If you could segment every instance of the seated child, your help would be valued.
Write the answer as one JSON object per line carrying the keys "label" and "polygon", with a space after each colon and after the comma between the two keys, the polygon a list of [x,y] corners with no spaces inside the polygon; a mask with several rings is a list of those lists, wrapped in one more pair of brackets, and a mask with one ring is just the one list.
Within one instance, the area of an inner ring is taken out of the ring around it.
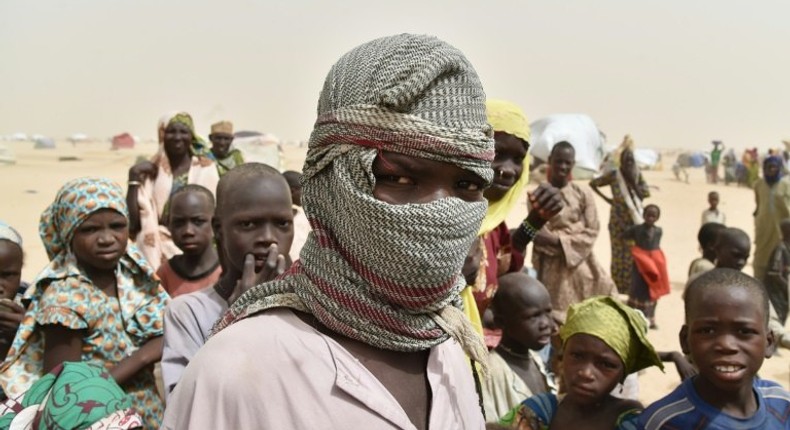
{"label": "seated child", "polygon": [[540,282],[522,272],[514,272],[499,277],[499,287],[491,303],[495,326],[502,330],[502,337],[497,347],[489,353],[488,373],[483,382],[483,398],[486,421],[496,422],[511,409],[525,399],[541,393],[556,391],[553,380],[548,373],[538,352],[548,344],[555,329],[555,325],[552,316],[552,304],[547,290]]}
{"label": "seated child", "polygon": [[715,246],[719,232],[725,228],[724,224],[710,222],[703,224],[699,229],[697,237],[700,248],[702,252],[702,256],[693,260],[689,267],[688,276],[688,280],[699,274],[712,269],[715,267]]}
{"label": "seated child", "polygon": [[[19,325],[22,321],[25,311],[21,300],[26,287],[21,280],[21,275],[24,257],[21,237],[17,231],[0,220],[0,360],[4,360],[14,338]],[[0,389],[0,398],[4,396]]]}
{"label": "seated child", "polygon": [[788,314],[788,281],[790,273],[790,219],[785,219],[780,222],[780,228],[782,236],[782,240],[775,248],[769,261],[769,266],[764,282],[771,302],[781,323],[785,324]]}
{"label": "seated child", "polygon": [[218,255],[213,243],[214,239],[211,222],[214,210],[214,197],[211,191],[199,185],[187,184],[170,195],[168,226],[174,243],[183,253],[163,262],[157,272],[162,286],[172,298],[214,285],[221,275],[222,270],[219,263]]}
{"label": "seated child", "polygon": [[628,305],[643,312],[650,322],[650,328],[657,328],[655,321],[655,310],[658,298],[669,293],[670,288],[665,256],[660,248],[660,243],[662,235],[662,229],[654,224],[660,217],[660,208],[652,203],[644,207],[644,223],[630,227],[624,232],[623,237],[631,240],[635,243],[631,248],[634,264],[631,287],[629,294]]}
{"label": "seated child", "polygon": [[563,346],[559,375],[567,392],[563,398],[551,393],[544,393],[528,398],[501,419],[500,423],[522,430],[542,430],[553,428],[592,430],[596,429],[631,428],[642,406],[638,401],[616,398],[609,393],[628,375],[652,366],[664,367],[647,338],[647,325],[644,316],[610,296],[597,296],[571,306],[568,312],[566,321],[559,331]]}
{"label": "seated child", "polygon": [[[485,337],[482,321],[473,294],[473,288],[479,277],[479,267],[483,254],[483,250],[480,237],[476,237],[471,245],[468,253],[466,257],[461,271],[466,281],[466,287],[462,290],[460,294],[463,305],[464,312],[471,322],[476,331],[481,335]],[[500,336],[496,336],[495,344],[489,346],[491,349],[499,340]]]}
{"label": "seated child", "polygon": [[708,195],[709,208],[703,211],[701,218],[701,224],[712,223],[726,224],[726,217],[724,213],[718,209],[719,200],[719,193],[715,191],[711,191]]}
{"label": "seated child", "polygon": [[161,356],[163,323],[162,316],[168,295],[158,284],[152,269],[137,248],[129,243],[128,216],[125,196],[119,185],[103,178],[80,178],[68,182],[61,188],[52,204],[42,213],[39,231],[50,261],[26,294],[31,301],[6,359],[0,368],[0,381],[9,397],[15,397],[29,389],[31,385],[61,363],[69,361],[85,361],[103,366],[126,393],[133,396],[133,408],[144,417],[146,428],[159,428],[164,407],[156,390],[153,368]]}
{"label": "seated child", "polygon": [[755,377],[775,340],[768,326],[768,298],[763,288],[757,280],[736,270],[718,268],[699,275],[684,292],[685,323],[680,332],[681,345],[684,352],[691,355],[699,370],[698,375],[685,381],[671,393],[648,407],[638,419],[640,427],[649,430],[668,429],[790,429],[790,394],[776,383]]}
{"label": "seated child", "polygon": [[228,121],[221,121],[211,125],[211,132],[208,137],[212,144],[211,151],[211,157],[215,163],[220,177],[229,171],[245,162],[241,151],[235,148],[231,149],[231,146],[234,139],[233,128],[233,124]]}
{"label": "seated child", "polygon": [[232,170],[221,178],[217,190],[217,201],[213,222],[219,250],[223,255],[223,270],[221,278],[215,285],[193,293],[180,296],[173,300],[165,311],[164,350],[162,360],[162,375],[167,396],[172,392],[188,363],[206,341],[214,324],[223,314],[234,299],[240,295],[239,289],[248,288],[271,279],[285,271],[285,257],[288,253],[293,236],[293,215],[289,188],[283,176],[275,169],[267,165],[258,163],[247,163]]}

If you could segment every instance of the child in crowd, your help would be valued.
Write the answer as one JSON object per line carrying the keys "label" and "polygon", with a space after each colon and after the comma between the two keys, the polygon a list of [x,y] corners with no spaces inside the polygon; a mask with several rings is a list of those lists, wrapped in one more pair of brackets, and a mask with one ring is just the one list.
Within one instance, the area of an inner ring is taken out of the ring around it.
{"label": "child in crowd", "polygon": [[240,289],[251,287],[283,273],[286,267],[286,259],[293,236],[293,216],[290,192],[287,183],[277,170],[267,165],[258,163],[248,163],[234,169],[221,178],[217,190],[217,203],[214,215],[213,225],[219,249],[223,254],[223,270],[221,278],[215,285],[193,293],[180,296],[171,302],[165,311],[165,328],[162,373],[166,395],[171,393],[191,359],[206,341],[214,324],[222,315],[233,300],[241,294]]}
{"label": "child in crowd", "polygon": [[712,269],[715,267],[715,258],[716,254],[715,247],[719,232],[725,228],[724,224],[714,222],[710,222],[702,225],[699,230],[697,237],[700,248],[702,252],[702,256],[693,260],[689,267],[688,276],[689,280],[699,274]]}
{"label": "child in crowd", "polygon": [[[737,228],[726,228],[719,233],[716,248],[716,268],[728,268],[740,271],[744,268],[751,252],[751,241],[748,235],[744,231]],[[778,316],[769,300],[769,328],[772,332],[778,346],[790,349],[790,333],[787,333],[783,325],[779,320]]]}
{"label": "child in crowd", "polygon": [[302,189],[301,180],[302,176],[301,173],[294,171],[285,171],[283,174],[289,186],[293,204],[294,218],[293,222],[294,232],[294,238],[289,255],[292,261],[298,260],[300,252],[304,244],[311,229],[309,222],[303,209],[301,201]]}
{"label": "child in crowd", "polygon": [[211,224],[215,200],[212,192],[200,185],[188,184],[174,192],[170,197],[168,226],[174,243],[183,253],[166,260],[157,271],[162,287],[173,297],[193,292],[215,284],[222,272],[216,248],[213,243],[214,237]]}
{"label": "child in crowd", "polygon": [[671,393],[648,407],[639,418],[640,427],[647,430],[670,429],[757,429],[766,430],[790,428],[790,394],[776,383],[755,377],[765,359],[769,355],[775,339],[768,327],[769,302],[765,291],[757,280],[736,270],[716,268],[701,275],[690,284],[684,295],[685,323],[679,332],[682,350],[692,357],[699,370],[698,375],[685,381]]}
{"label": "child in crowd", "polygon": [[715,191],[711,191],[708,195],[709,208],[702,212],[701,221],[701,225],[708,223],[713,223],[726,224],[726,217],[724,213],[718,209],[720,199],[719,197],[719,193]]}
{"label": "child in crowd", "polygon": [[669,281],[665,257],[660,247],[660,243],[662,235],[662,229],[655,225],[660,216],[660,210],[657,205],[649,204],[643,210],[644,223],[630,227],[624,232],[623,237],[634,242],[631,251],[634,262],[634,268],[632,272],[632,282],[629,294],[628,305],[643,312],[649,321],[651,329],[656,329],[655,316],[655,310],[658,298],[669,293]]}
{"label": "child in crowd", "polygon": [[126,200],[120,186],[104,178],[81,178],[68,182],[61,188],[52,204],[42,213],[39,231],[50,261],[26,295],[31,301],[7,357],[0,370],[0,382],[9,396],[17,396],[25,391],[45,374],[63,362],[80,361],[96,363],[104,367],[118,384],[133,397],[133,407],[144,417],[147,428],[159,428],[164,407],[156,391],[153,368],[161,356],[163,327],[162,316],[168,296],[158,283],[152,269],[135,246],[128,243],[129,236]]}
{"label": "child in crowd", "polygon": [[610,395],[611,391],[630,374],[652,366],[664,367],[647,338],[647,325],[644,317],[633,309],[608,296],[596,296],[570,307],[565,324],[559,330],[563,345],[559,375],[567,392],[563,398],[551,393],[544,393],[528,398],[501,419],[499,423],[521,430],[544,430],[550,428],[607,429],[631,429],[642,406],[638,401],[621,399]]}
{"label": "child in crowd", "polygon": [[780,229],[782,236],[782,240],[773,251],[766,276],[765,285],[771,302],[781,323],[785,324],[788,314],[788,282],[790,271],[790,219],[785,219],[780,222]]}
{"label": "child in crowd", "polygon": [[[15,336],[18,328],[23,319],[25,311],[21,300],[26,287],[21,280],[21,273],[23,265],[24,256],[22,248],[22,239],[18,232],[6,223],[0,221],[0,360],[4,360]],[[0,388],[0,400],[6,397]]]}
{"label": "child in crowd", "polygon": [[555,328],[552,316],[552,303],[547,289],[538,281],[522,272],[514,272],[499,277],[499,288],[491,303],[495,326],[502,330],[502,337],[497,347],[489,353],[489,370],[483,384],[483,397],[486,420],[490,422],[496,422],[511,409],[525,399],[546,392],[556,393],[553,378],[548,372],[538,351],[548,345]]}
{"label": "child in crowd", "polygon": [[230,149],[234,139],[233,128],[233,124],[228,121],[221,121],[211,125],[211,134],[209,134],[209,139],[212,144],[210,156],[214,160],[220,177],[232,169],[245,163],[243,155],[237,148]]}

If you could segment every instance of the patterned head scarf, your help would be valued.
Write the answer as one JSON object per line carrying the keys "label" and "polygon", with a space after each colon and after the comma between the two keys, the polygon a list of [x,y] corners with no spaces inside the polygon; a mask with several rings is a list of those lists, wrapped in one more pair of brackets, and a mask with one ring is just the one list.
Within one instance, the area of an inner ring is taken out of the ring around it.
{"label": "patterned head scarf", "polygon": [[638,312],[609,296],[599,296],[588,299],[569,308],[565,324],[560,329],[560,336],[564,344],[573,335],[581,333],[595,336],[608,345],[623,360],[626,375],[630,374],[651,366],[657,366],[663,370],[663,364],[646,336],[647,332],[647,324],[644,317]]}
{"label": "patterned head scarf", "polygon": [[172,116],[167,123],[166,128],[173,124],[181,124],[188,127],[193,137],[192,143],[190,147],[190,153],[195,156],[205,156],[209,151],[208,147],[205,141],[196,133],[192,117],[187,112],[179,112]]}
{"label": "patterned head scarf", "polygon": [[[784,163],[782,158],[780,156],[772,155],[763,160],[763,174],[765,182],[771,185],[776,183],[782,178],[783,174],[783,167]],[[766,166],[770,164],[774,164],[778,166],[777,173],[773,175],[767,174]]]}
{"label": "patterned head scarf", "polygon": [[21,249],[23,245],[21,235],[12,227],[6,223],[0,220],[0,240],[7,240],[18,245]]}
{"label": "patterned head scarf", "polygon": [[42,213],[39,228],[39,232],[50,260],[53,260],[68,253],[75,229],[93,213],[102,209],[113,209],[128,218],[128,213],[124,193],[119,185],[107,179],[86,177],[73,180],[68,182],[59,190],[53,203]]}
{"label": "patterned head scarf", "polygon": [[95,364],[83,362],[64,362],[31,386],[29,390],[16,398],[7,400],[0,408],[0,428],[32,430],[59,429],[129,429],[143,427],[142,419],[131,406],[132,398],[123,391],[104,368]]}
{"label": "patterned head scarf", "polygon": [[[531,133],[527,119],[521,108],[510,102],[502,100],[489,100],[486,102],[487,120],[495,132],[504,132],[519,138],[528,143]],[[484,234],[493,230],[504,221],[521,196],[525,186],[529,181],[529,156],[523,160],[524,168],[521,176],[501,199],[496,202],[489,202],[488,210],[481,226],[479,233]]]}
{"label": "patterned head scarf", "polygon": [[494,153],[492,133],[486,121],[483,89],[475,70],[459,50],[433,37],[404,34],[374,40],[358,47],[341,57],[328,74],[319,100],[318,113],[303,171],[303,204],[312,228],[299,259],[281,279],[257,286],[238,299],[215,328],[215,332],[240,319],[271,307],[285,306],[309,312],[330,329],[379,348],[401,351],[425,350],[454,337],[472,358],[482,362],[487,354],[483,343],[461,310],[460,290],[466,285],[459,271],[486,210],[486,202],[467,202],[457,198],[446,198],[423,204],[390,205],[373,197],[375,182],[371,164],[382,150],[454,164],[490,182],[493,175],[490,166]]}

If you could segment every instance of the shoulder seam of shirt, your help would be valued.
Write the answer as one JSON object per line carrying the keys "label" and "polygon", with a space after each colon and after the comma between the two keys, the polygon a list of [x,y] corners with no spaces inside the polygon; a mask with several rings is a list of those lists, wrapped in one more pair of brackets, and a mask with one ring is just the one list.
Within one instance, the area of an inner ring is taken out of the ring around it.
{"label": "shoulder seam of shirt", "polygon": [[689,398],[684,398],[659,408],[651,414],[649,419],[645,422],[645,429],[647,430],[660,429],[668,421],[679,415],[693,411],[696,407],[690,402]]}
{"label": "shoulder seam of shirt", "polygon": [[779,386],[761,386],[757,388],[761,394],[764,398],[781,399],[790,402],[790,392]]}

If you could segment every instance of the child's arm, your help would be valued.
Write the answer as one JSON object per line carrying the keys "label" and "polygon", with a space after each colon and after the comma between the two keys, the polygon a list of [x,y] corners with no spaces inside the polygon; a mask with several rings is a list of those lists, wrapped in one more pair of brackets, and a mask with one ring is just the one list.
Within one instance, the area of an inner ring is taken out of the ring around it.
{"label": "child's arm", "polygon": [[639,225],[629,226],[621,235],[621,238],[625,240],[635,240],[635,234],[636,230]]}
{"label": "child's arm", "polygon": [[150,365],[160,360],[162,355],[163,345],[163,336],[158,336],[149,340],[145,343],[137,350],[129,356],[120,361],[117,365],[110,369],[110,374],[118,384],[123,384],[135,375],[139,371],[145,367]]}
{"label": "child's arm", "polygon": [[44,358],[43,369],[46,374],[48,372],[58,365],[66,361],[73,362],[77,362],[82,361],[82,345],[85,334],[85,330],[72,329],[62,325],[56,324],[43,324],[44,344]]}

